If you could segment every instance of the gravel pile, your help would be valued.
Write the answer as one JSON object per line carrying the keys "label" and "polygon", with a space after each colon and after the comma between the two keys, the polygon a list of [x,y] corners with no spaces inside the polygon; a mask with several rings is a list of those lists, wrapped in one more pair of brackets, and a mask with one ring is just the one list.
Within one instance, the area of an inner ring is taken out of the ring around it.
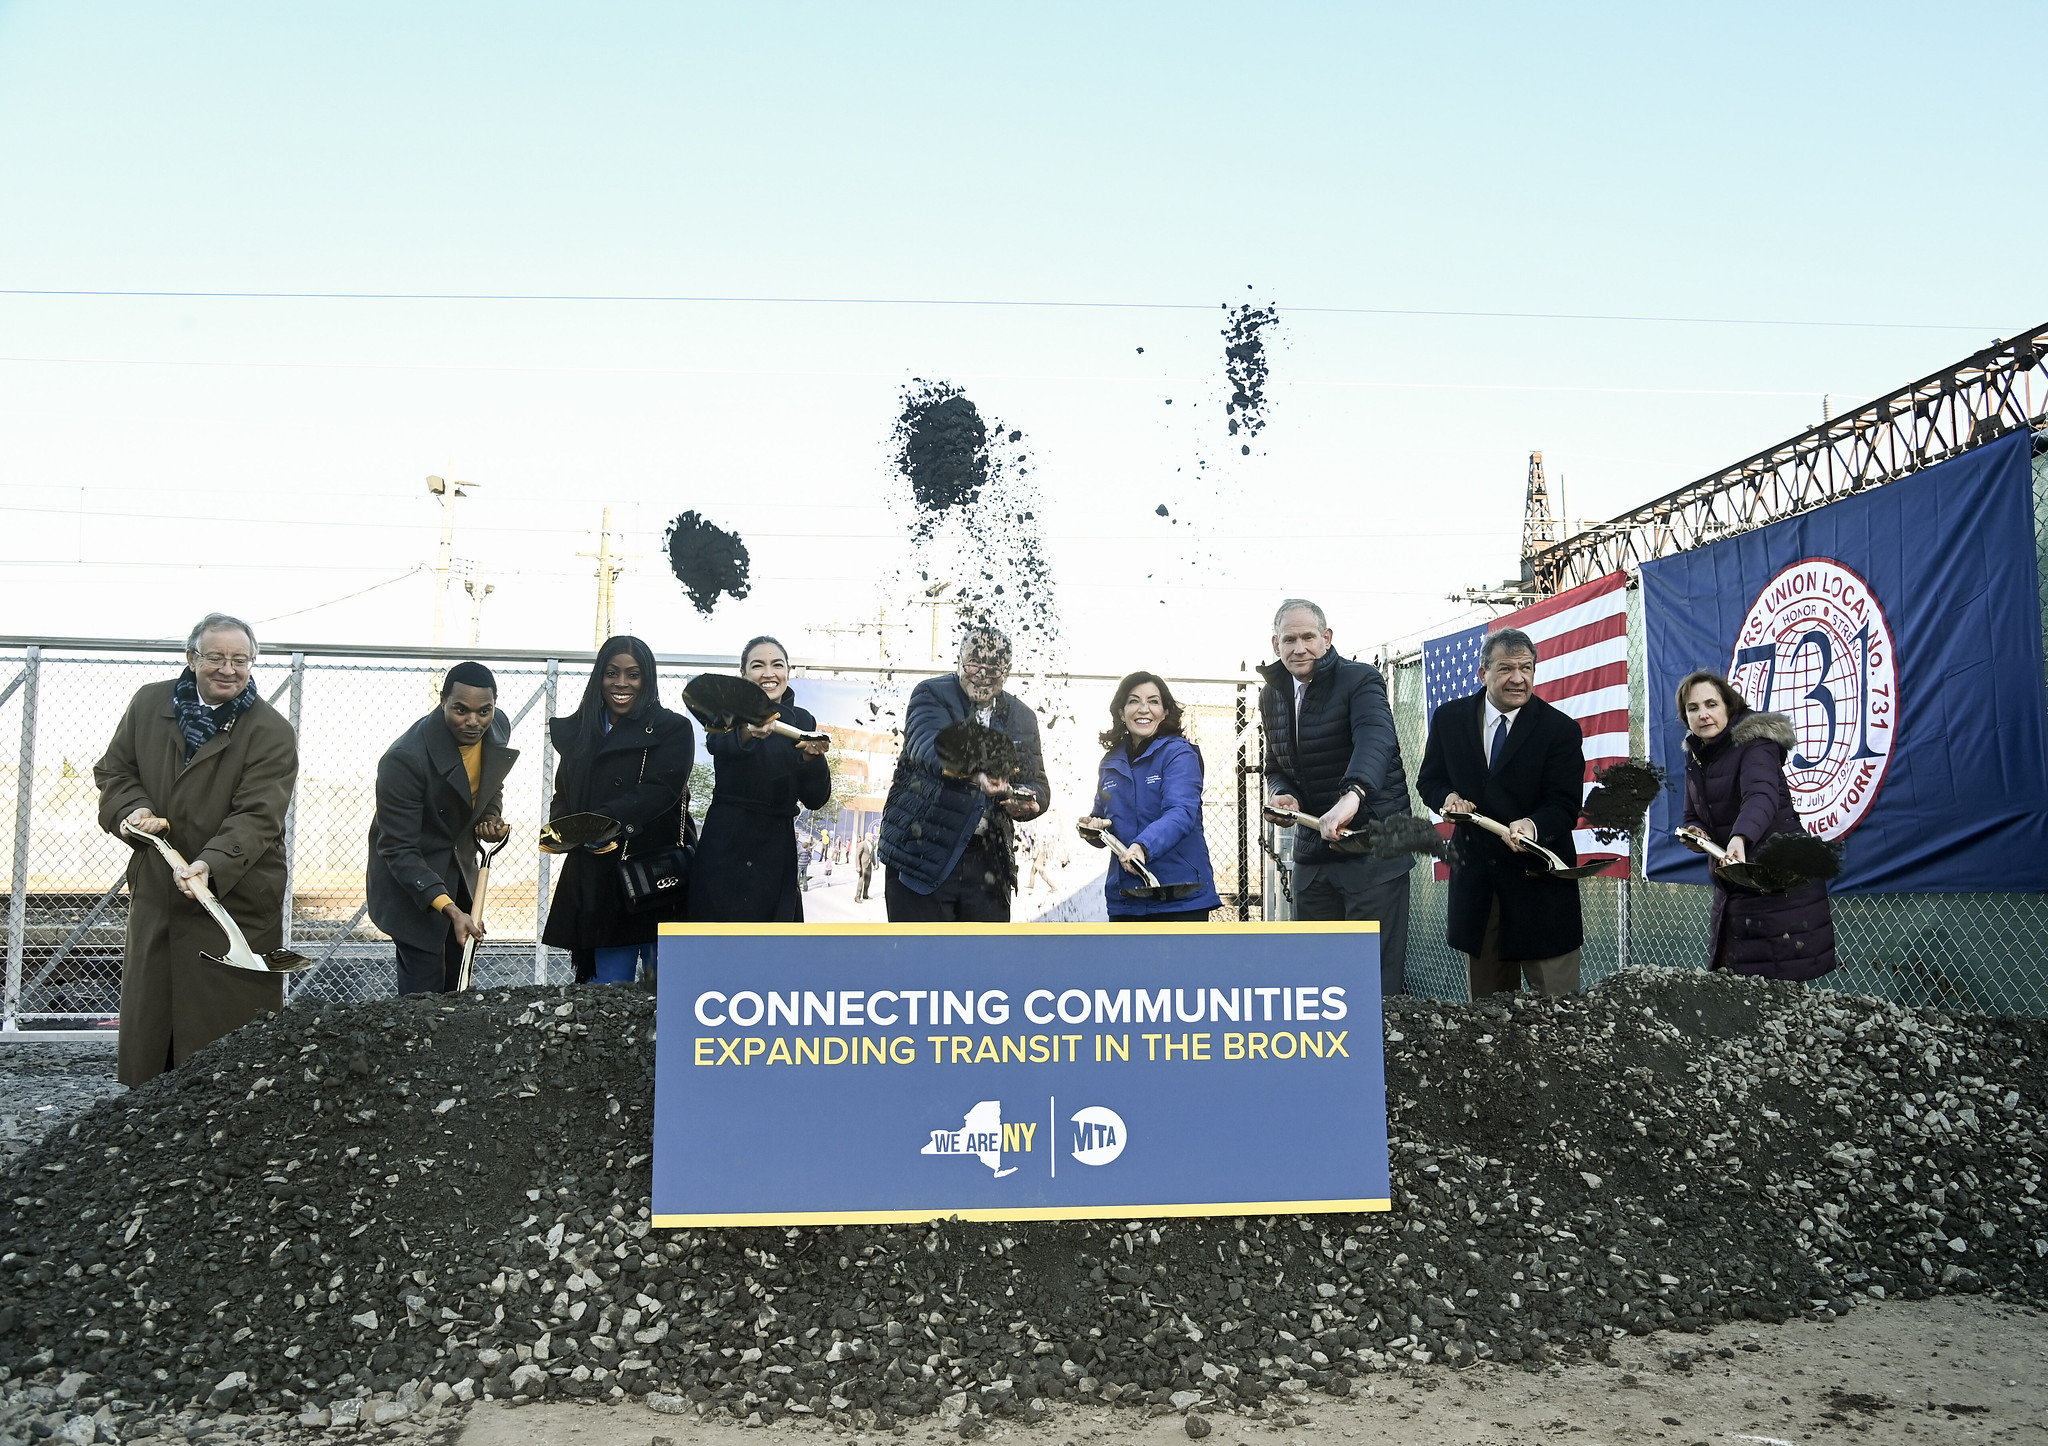
{"label": "gravel pile", "polygon": [[238,1033],[138,1091],[98,1104],[23,1160],[0,1209],[0,1359],[14,1372],[0,1433],[52,1430],[196,1436],[206,1416],[243,1430],[431,1416],[472,1397],[641,1396],[658,1410],[772,1420],[810,1414],[873,1430],[934,1413],[972,1438],[990,1417],[1040,1418],[1053,1398],[1284,1416],[1366,1373],[1423,1363],[1604,1357],[1615,1334],[1846,1312],[1856,1298],[1986,1290],[2032,1305],[2048,1299],[2048,1228],[2040,1199],[2047,1025],[1941,1014],[1741,978],[1636,971],[1579,998],[1456,1005],[1400,1000],[1387,1017],[1395,1211],[1367,1216],[659,1232],[648,1226],[653,1001],[632,987],[512,991],[302,1009]]}

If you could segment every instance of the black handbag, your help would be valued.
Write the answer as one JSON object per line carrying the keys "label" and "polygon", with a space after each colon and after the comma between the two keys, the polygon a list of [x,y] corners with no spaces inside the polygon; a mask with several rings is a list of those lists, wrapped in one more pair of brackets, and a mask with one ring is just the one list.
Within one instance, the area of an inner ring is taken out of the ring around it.
{"label": "black handbag", "polygon": [[[645,854],[633,854],[629,845],[617,866],[626,911],[636,916],[653,914],[665,922],[680,921],[684,916],[688,883],[697,843],[696,827],[689,809],[689,794],[686,788],[678,804],[682,823],[677,842]],[[644,749],[640,773],[643,780],[647,753]]]}

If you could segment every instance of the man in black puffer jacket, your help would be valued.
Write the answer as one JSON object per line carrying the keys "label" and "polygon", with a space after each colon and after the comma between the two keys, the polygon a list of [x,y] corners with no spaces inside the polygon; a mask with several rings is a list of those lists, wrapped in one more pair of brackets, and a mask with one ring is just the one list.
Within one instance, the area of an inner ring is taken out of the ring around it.
{"label": "man in black puffer jacket", "polygon": [[1378,920],[1383,994],[1404,994],[1411,859],[1335,853],[1330,843],[1346,828],[1408,812],[1407,782],[1383,676],[1374,666],[1341,658],[1332,648],[1333,633],[1321,608],[1305,599],[1287,599],[1276,614],[1272,644],[1279,661],[1259,669],[1267,681],[1260,698],[1273,806],[1322,816],[1323,830],[1295,829],[1294,917],[1299,920]]}
{"label": "man in black puffer jacket", "polygon": [[[1012,657],[1009,637],[994,627],[978,626],[964,638],[956,673],[919,682],[908,701],[901,749],[882,817],[876,856],[885,866],[885,904],[889,922],[1008,922],[1018,875],[1014,858],[1015,822],[1036,817],[1050,800],[1034,710],[1004,689]],[[940,764],[935,740],[946,726],[969,717],[1008,735],[1017,748],[1021,768],[1015,782],[1034,791],[1035,801],[996,797],[1007,791],[1005,781],[947,777]]]}

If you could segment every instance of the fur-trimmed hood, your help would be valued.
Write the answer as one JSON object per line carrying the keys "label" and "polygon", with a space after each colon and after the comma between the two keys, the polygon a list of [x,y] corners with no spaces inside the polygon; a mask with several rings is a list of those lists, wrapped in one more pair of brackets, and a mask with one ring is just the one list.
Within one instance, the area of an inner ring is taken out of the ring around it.
{"label": "fur-trimmed hood", "polygon": [[1733,744],[1738,748],[1761,738],[1779,744],[1789,755],[1798,745],[1797,731],[1788,715],[1782,713],[1757,711],[1744,714],[1730,729]]}

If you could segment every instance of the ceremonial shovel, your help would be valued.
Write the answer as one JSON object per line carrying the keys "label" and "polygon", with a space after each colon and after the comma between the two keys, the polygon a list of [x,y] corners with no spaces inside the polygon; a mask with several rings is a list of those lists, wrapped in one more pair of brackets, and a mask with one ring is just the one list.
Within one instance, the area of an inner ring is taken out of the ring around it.
{"label": "ceremonial shovel", "polygon": [[539,836],[539,849],[550,854],[565,854],[580,848],[596,848],[612,841],[622,829],[619,821],[602,814],[588,812],[562,816],[542,826]]}
{"label": "ceremonial shovel", "polygon": [[740,723],[768,728],[773,732],[799,742],[827,741],[830,736],[823,732],[805,732],[778,721],[779,714],[773,702],[759,685],[743,677],[706,673],[691,679],[684,689],[684,701],[689,711],[711,733],[729,732]]}
{"label": "ceremonial shovel", "polygon": [[[1554,877],[1572,879],[1588,877],[1612,865],[1613,859],[1568,867],[1559,856],[1532,840],[1523,840],[1524,847],[1542,860],[1545,872]],[[1264,812],[1273,821],[1320,829],[1323,820],[1314,815],[1268,807]],[[1338,844],[1352,844],[1345,852],[1359,852],[1371,847],[1371,828],[1340,833]],[[1463,817],[1504,839],[1510,836],[1509,828],[1483,815],[1471,813],[1449,817]],[[1414,842],[1403,841],[1402,852],[1425,852],[1444,856],[1419,836]]]}
{"label": "ceremonial shovel", "polygon": [[[509,841],[509,833],[506,838],[485,846],[479,871],[471,917],[481,928],[489,882],[491,866],[497,854]],[[471,987],[472,964],[477,938],[473,935],[465,940],[456,989],[460,991],[467,991]]]}
{"label": "ceremonial shovel", "polygon": [[1841,845],[1805,834],[1773,834],[1758,848],[1756,856],[1743,863],[1727,862],[1727,851],[1695,827],[1685,826],[1674,831],[1674,837],[1694,843],[1713,858],[1715,870],[1732,883],[1769,895],[1783,895],[1807,884],[1836,877],[1840,871]]}
{"label": "ceremonial shovel", "polygon": [[1079,830],[1085,838],[1099,840],[1106,845],[1121,863],[1136,873],[1144,882],[1141,888],[1124,888],[1120,891],[1127,897],[1150,898],[1172,901],[1190,897],[1199,887],[1194,883],[1170,885],[1162,884],[1143,862],[1133,858],[1128,847],[1107,830],[1096,830],[1083,827]]}
{"label": "ceremonial shovel", "polygon": [[[1323,825],[1322,817],[1297,810],[1282,809],[1268,805],[1262,809],[1263,815],[1270,821],[1283,826],[1298,826],[1320,831]],[[1354,853],[1366,851],[1371,845],[1364,829],[1347,829],[1339,834],[1338,839],[1332,842],[1333,850],[1342,853]]]}
{"label": "ceremonial shovel", "polygon": [[[225,957],[201,953],[201,958],[214,964],[239,970],[269,974],[289,974],[311,968],[316,960],[283,947],[259,956],[252,950],[239,926],[214,896],[205,882],[195,877],[187,881],[194,895],[225,933],[229,944]],[[153,844],[174,870],[189,867],[182,855],[159,835],[132,828],[124,822],[123,833]]]}
{"label": "ceremonial shovel", "polygon": [[969,719],[959,719],[941,730],[935,739],[935,746],[944,776],[958,778],[981,776],[1006,783],[1006,792],[990,795],[994,801],[1018,800],[1037,803],[1036,790],[1007,782],[1022,766],[1014,741],[1007,734]]}
{"label": "ceremonial shovel", "polygon": [[[1398,814],[1383,820],[1368,819],[1362,827],[1342,831],[1330,845],[1334,853],[1353,856],[1367,853],[1379,860],[1392,860],[1406,854],[1421,854],[1440,859],[1450,858],[1449,843],[1427,822],[1406,814]],[[1266,819],[1277,824],[1321,830],[1324,821],[1317,816],[1296,810],[1277,809],[1269,805],[1262,810]]]}
{"label": "ceremonial shovel", "polygon": [[1713,867],[1729,882],[1764,893],[1784,893],[1783,889],[1771,887],[1757,877],[1746,863],[1728,861],[1727,849],[1717,844],[1703,832],[1694,827],[1680,827],[1674,831],[1674,837],[1695,844],[1713,860]]}

